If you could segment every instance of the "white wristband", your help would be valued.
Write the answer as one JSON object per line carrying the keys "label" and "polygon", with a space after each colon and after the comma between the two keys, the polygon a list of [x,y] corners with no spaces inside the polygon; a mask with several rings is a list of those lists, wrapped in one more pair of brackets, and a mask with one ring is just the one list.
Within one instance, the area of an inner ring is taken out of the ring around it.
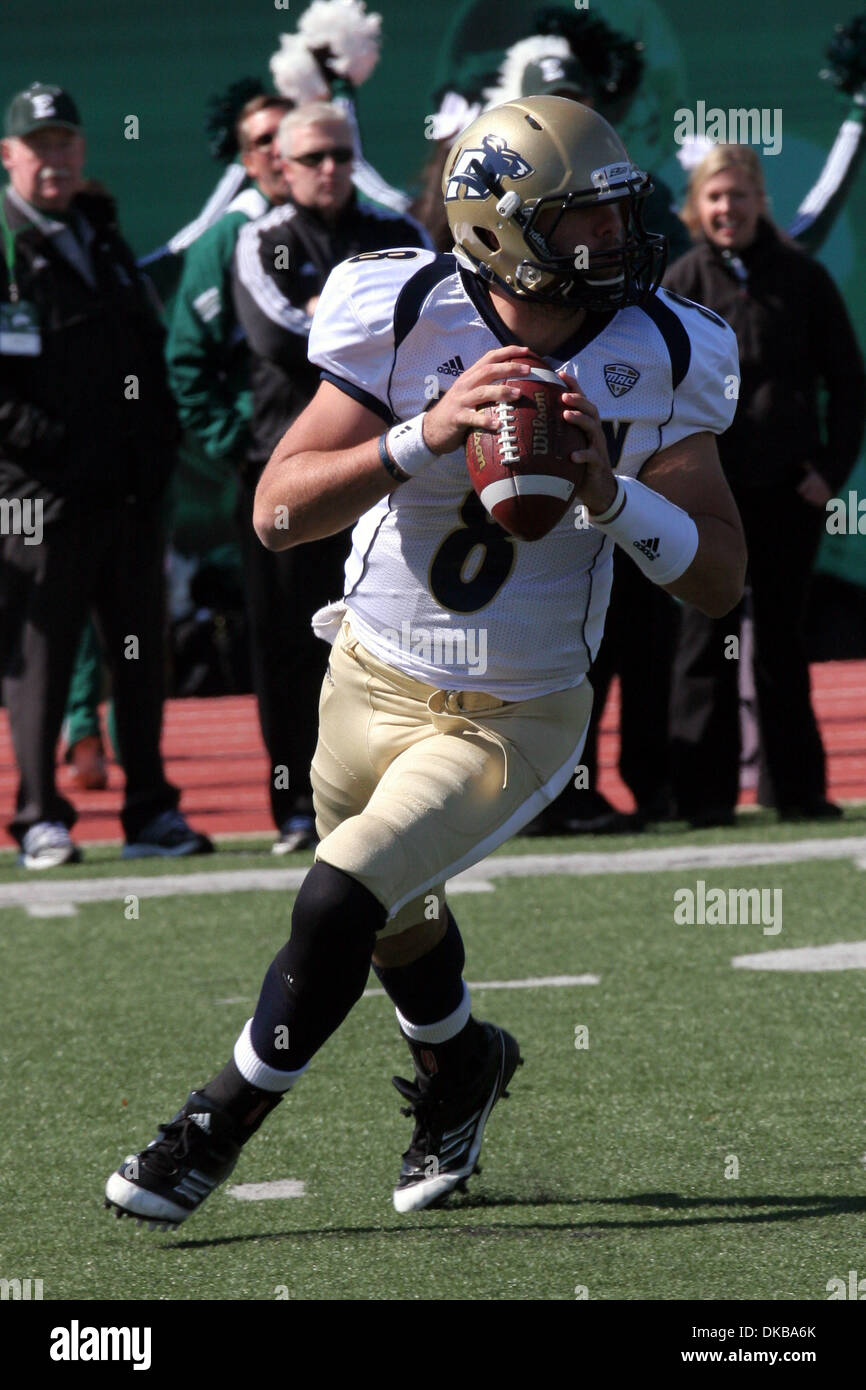
{"label": "white wristband", "polygon": [[690,566],[698,549],[698,529],[691,515],[634,478],[617,476],[617,493],[611,506],[598,516],[588,515],[590,524],[616,541],[634,560],[643,573],[655,584],[667,585],[679,578]]}
{"label": "white wristband", "polygon": [[422,428],[424,417],[422,413],[415,417],[397,424],[387,431],[385,438],[387,450],[395,464],[409,477],[413,477],[425,467],[434,461],[437,456],[430,451],[424,441]]}

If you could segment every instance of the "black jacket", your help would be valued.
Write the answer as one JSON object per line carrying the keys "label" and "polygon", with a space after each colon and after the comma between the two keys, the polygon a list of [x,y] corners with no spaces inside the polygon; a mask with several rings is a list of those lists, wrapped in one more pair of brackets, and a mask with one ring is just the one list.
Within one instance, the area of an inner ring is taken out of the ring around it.
{"label": "black jacket", "polygon": [[[15,274],[20,300],[35,304],[41,328],[41,351],[38,356],[0,355],[0,497],[43,497],[47,506],[66,497],[91,498],[109,502],[125,497],[156,498],[163,490],[171,468],[177,429],[174,407],[167,388],[163,351],[164,332],[154,303],[117,228],[113,200],[100,190],[78,193],[71,204],[95,232],[90,247],[96,283],[93,287],[61,253],[48,235],[28,221],[4,193],[4,211],[15,240]],[[0,302],[10,302],[9,278],[5,258],[0,255]]]}
{"label": "black jacket", "polygon": [[325,222],[312,210],[288,202],[241,228],[235,257],[234,290],[236,311],[251,348],[251,381],[253,393],[252,445],[249,452],[250,473],[259,473],[284,432],[314,396],[321,373],[306,360],[311,320],[302,307],[321,291],[333,267],[357,253],[388,248],[428,246],[430,239],[415,220],[359,203],[354,195],[333,226]]}
{"label": "black jacket", "polygon": [[[826,269],[762,218],[753,244],[739,255],[740,264],[704,240],[670,267],[663,280],[666,287],[717,312],[729,322],[738,340],[741,373],[737,411],[731,427],[718,441],[721,460],[734,491],[783,484],[796,486],[810,462],[837,492],[857,459],[866,415],[866,376],[861,352],[841,296]],[[827,392],[823,410],[818,407],[821,387]]]}

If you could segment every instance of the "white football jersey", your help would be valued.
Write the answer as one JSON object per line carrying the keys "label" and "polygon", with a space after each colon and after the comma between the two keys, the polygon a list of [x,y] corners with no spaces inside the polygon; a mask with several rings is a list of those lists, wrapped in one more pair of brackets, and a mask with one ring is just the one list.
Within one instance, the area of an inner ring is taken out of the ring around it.
{"label": "white football jersey", "polygon": [[[577,685],[592,663],[601,640],[612,577],[612,541],[589,526],[578,503],[545,538],[532,542],[516,540],[491,520],[471,487],[463,448],[437,460],[366,512],[356,524],[346,570],[345,599],[357,637],[374,655],[423,682],[445,689],[485,691],[505,700],[527,699]],[[385,426],[418,415],[486,351],[516,341],[503,326],[478,278],[457,265],[454,257],[410,248],[358,255],[334,269],[322,292],[310,334],[309,357],[327,379],[382,417]],[[662,289],[644,307],[588,317],[582,329],[545,360],[555,369],[565,366],[601,412],[614,471],[635,478],[649,457],[696,431],[724,432],[734,416],[738,365],[736,338],[726,323],[709,311]]]}

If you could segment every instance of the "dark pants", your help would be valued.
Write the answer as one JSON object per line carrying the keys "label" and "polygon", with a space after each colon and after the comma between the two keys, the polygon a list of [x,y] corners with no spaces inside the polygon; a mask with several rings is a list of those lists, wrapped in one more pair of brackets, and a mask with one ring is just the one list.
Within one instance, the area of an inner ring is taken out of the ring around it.
{"label": "dark pants", "polygon": [[[791,489],[757,489],[737,497],[747,541],[754,630],[754,676],[764,778],[775,804],[782,810],[802,809],[824,798],[826,789],[824,750],[811,704],[808,660],[805,646],[804,619],[811,567],[820,540],[823,512],[806,504]],[[742,605],[722,619],[712,620],[687,604],[683,609],[671,700],[671,743],[675,792],[681,813],[689,816],[706,809],[733,810],[738,799],[740,735],[739,725],[738,660],[725,656],[726,638],[739,635]]]}
{"label": "dark pants", "polygon": [[317,739],[319,695],[330,652],[328,644],[315,636],[309,623],[314,611],[343,594],[343,569],[349,549],[349,531],[277,553],[267,551],[251,527],[255,484],[244,480],[239,493],[239,518],[251,644],[251,665],[262,736],[270,760],[269,795],[274,824],[279,830],[293,814],[312,814],[310,767]]}
{"label": "dark pants", "polygon": [[2,660],[3,690],[20,777],[16,814],[8,828],[19,843],[30,826],[45,820],[73,826],[77,818],[74,807],[55,790],[56,750],[76,653],[87,615],[91,611],[112,678],[119,755],[126,775],[126,793],[121,818],[127,840],[134,839],[147,822],[162,811],[177,807],[180,793],[164,779],[160,748],[163,689],[163,546],[159,506],[122,503],[115,506],[67,504],[58,518],[45,524],[41,544],[28,545],[24,536],[8,535],[2,538],[3,565],[0,580],[0,656]]}
{"label": "dark pants", "polygon": [[[664,798],[670,780],[667,733],[670,674],[676,616],[675,604],[669,595],[645,578],[628,556],[615,551],[613,584],[602,643],[589,675],[595,698],[582,762],[587,766],[589,792],[598,788],[597,748],[599,728],[611,682],[618,674],[621,694],[619,771],[639,807],[648,809]],[[557,807],[580,816],[582,791],[570,787],[563,793]]]}

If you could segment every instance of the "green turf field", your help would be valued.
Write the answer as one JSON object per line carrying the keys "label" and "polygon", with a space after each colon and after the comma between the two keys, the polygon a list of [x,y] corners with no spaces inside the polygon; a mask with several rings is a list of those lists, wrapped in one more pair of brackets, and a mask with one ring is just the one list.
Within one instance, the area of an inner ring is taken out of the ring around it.
{"label": "green turf field", "polygon": [[[301,1180],[304,1197],[240,1202],[221,1188],[177,1234],[152,1233],[101,1208],[104,1177],[221,1064],[253,1007],[262,973],[287,933],[291,893],[253,891],[139,898],[139,920],[127,920],[123,898],[67,905],[73,915],[40,917],[1,904],[3,1162],[0,1166],[0,1278],[42,1278],[46,1299],[575,1299],[827,1299],[827,1281],[866,1268],[866,1114],[862,969],[796,973],[731,968],[735,955],[864,940],[862,845],[850,857],[785,863],[570,876],[543,872],[490,880],[493,886],[452,899],[468,947],[467,979],[476,982],[592,974],[599,984],[473,991],[475,1011],[516,1033],[526,1060],[487,1128],[480,1175],[444,1209],[399,1218],[389,1196],[410,1131],[389,1077],[410,1063],[385,998],[365,997],[243,1155],[232,1183]],[[512,842],[496,857],[602,851],[611,871],[628,851],[866,837],[866,809],[833,826],[774,826],[758,816],[727,832]],[[760,923],[677,925],[673,894],[700,879],[710,887],[782,890],[783,929],[770,935]],[[60,904],[68,885],[108,877],[283,869],[260,846],[236,843],[206,863],[123,865],[116,850],[92,849],[85,864],[50,877]],[[0,864],[0,884],[35,881],[6,858]]]}

